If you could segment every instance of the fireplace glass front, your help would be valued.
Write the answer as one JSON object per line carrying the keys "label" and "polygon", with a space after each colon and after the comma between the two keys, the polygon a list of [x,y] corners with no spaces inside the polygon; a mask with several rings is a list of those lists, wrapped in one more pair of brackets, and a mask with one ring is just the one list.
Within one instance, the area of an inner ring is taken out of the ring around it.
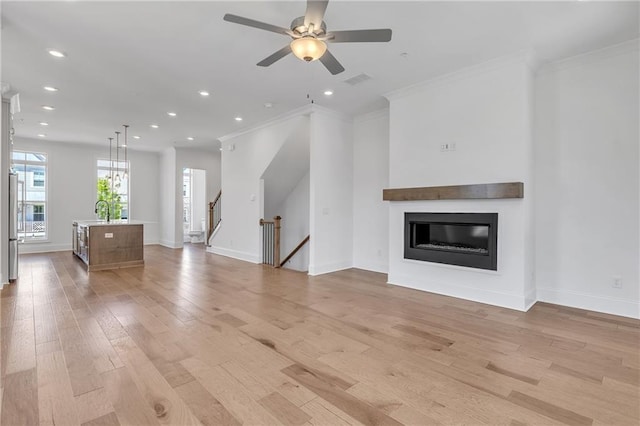
{"label": "fireplace glass front", "polygon": [[419,260],[485,269],[497,270],[497,213],[405,213],[405,258]]}

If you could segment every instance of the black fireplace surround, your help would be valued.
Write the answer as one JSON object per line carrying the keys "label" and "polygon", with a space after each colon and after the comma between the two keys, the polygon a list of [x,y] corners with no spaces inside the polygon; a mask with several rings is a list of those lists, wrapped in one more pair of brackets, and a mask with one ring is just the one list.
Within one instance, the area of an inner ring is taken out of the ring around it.
{"label": "black fireplace surround", "polygon": [[406,212],[405,220],[404,258],[491,270],[497,270],[497,239],[498,213],[412,213]]}

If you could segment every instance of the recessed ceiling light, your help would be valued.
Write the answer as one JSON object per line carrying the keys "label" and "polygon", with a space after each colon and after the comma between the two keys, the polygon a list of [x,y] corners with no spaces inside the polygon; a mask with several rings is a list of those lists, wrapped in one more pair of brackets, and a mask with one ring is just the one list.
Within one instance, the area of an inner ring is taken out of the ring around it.
{"label": "recessed ceiling light", "polygon": [[43,104],[42,109],[49,111],[53,111],[55,108],[56,107],[45,105],[44,106]]}
{"label": "recessed ceiling light", "polygon": [[167,112],[168,115],[172,117],[175,117],[177,114],[174,112]]}
{"label": "recessed ceiling light", "polygon": [[271,103],[265,103],[264,106],[266,108],[272,108],[273,106],[273,104]]}
{"label": "recessed ceiling light", "polygon": [[205,90],[202,90],[198,92],[201,96],[206,97],[210,95],[210,93],[209,92]]}
{"label": "recessed ceiling light", "polygon": [[43,138],[46,137],[46,134],[41,133],[36,136]]}
{"label": "recessed ceiling light", "polygon": [[49,49],[48,52],[51,55],[58,58],[62,58],[66,57],[66,54],[63,52],[53,49]]}
{"label": "recessed ceiling light", "polygon": [[40,122],[39,124],[42,126],[47,126],[50,124],[46,122]]}
{"label": "recessed ceiling light", "polygon": [[140,139],[140,136],[134,135],[136,136],[133,136],[134,139]]}
{"label": "recessed ceiling light", "polygon": [[192,141],[194,140],[194,137],[187,137],[187,140]]}
{"label": "recessed ceiling light", "polygon": [[326,90],[325,92],[324,90],[324,95],[329,96],[331,96],[333,93],[334,92],[330,90]]}
{"label": "recessed ceiling light", "polygon": [[55,87],[49,86],[44,86],[44,90],[52,92],[57,92],[59,89]]}
{"label": "recessed ceiling light", "polygon": [[242,121],[243,119],[242,117],[238,116],[234,118],[236,119],[234,120],[238,121]]}
{"label": "recessed ceiling light", "polygon": [[151,124],[150,127],[156,129],[157,129],[160,127],[156,124]]}

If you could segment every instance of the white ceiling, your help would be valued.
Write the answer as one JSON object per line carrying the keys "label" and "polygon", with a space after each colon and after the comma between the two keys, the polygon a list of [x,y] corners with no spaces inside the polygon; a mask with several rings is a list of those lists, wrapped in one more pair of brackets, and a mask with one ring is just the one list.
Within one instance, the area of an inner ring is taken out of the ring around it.
{"label": "white ceiling", "polygon": [[[305,63],[290,55],[265,69],[254,64],[289,43],[286,36],[226,22],[221,19],[226,12],[285,27],[305,12],[305,1],[159,2],[98,2],[76,1],[44,2],[11,2],[2,0],[1,79],[19,92],[22,110],[16,117],[16,135],[34,139],[38,133],[47,133],[47,140],[101,144],[125,123],[130,125],[130,148],[156,151],[171,146],[217,146],[218,137],[244,129],[309,103],[308,95],[319,105],[349,114],[365,113],[386,106],[385,93],[471,65],[523,50],[533,50],[543,63],[639,37],[638,2],[432,2],[330,1],[325,17],[328,30],[391,28],[394,34],[391,43],[329,44],[330,50],[347,70],[333,77],[319,62]],[[373,78],[355,87],[343,81],[364,72]],[[56,59],[46,52],[53,47],[68,53],[65,59]],[[44,84],[60,88],[56,94],[43,91]],[[212,92],[208,99],[197,95],[202,88]],[[56,111],[43,111],[40,105],[55,105]],[[331,98],[322,94],[327,88],[336,92]],[[155,131],[148,126],[153,122],[161,126]],[[177,112],[177,118],[168,117],[167,111]],[[51,124],[45,128],[37,124],[43,120]],[[238,115],[245,119],[240,123],[233,119]],[[140,140],[131,140],[133,134],[142,136]],[[197,138],[192,143],[185,140],[189,136]]]}

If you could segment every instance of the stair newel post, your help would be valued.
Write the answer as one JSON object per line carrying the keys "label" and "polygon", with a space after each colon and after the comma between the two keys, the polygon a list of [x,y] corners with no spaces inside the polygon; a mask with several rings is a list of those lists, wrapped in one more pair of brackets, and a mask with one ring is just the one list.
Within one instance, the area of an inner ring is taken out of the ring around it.
{"label": "stair newel post", "polygon": [[209,202],[209,209],[208,213],[209,225],[208,229],[210,233],[213,231],[215,225],[214,224],[214,202]]}
{"label": "stair newel post", "polygon": [[274,219],[274,263],[273,261],[274,267],[279,268],[280,266],[280,238],[281,220],[281,216],[275,216]]}

